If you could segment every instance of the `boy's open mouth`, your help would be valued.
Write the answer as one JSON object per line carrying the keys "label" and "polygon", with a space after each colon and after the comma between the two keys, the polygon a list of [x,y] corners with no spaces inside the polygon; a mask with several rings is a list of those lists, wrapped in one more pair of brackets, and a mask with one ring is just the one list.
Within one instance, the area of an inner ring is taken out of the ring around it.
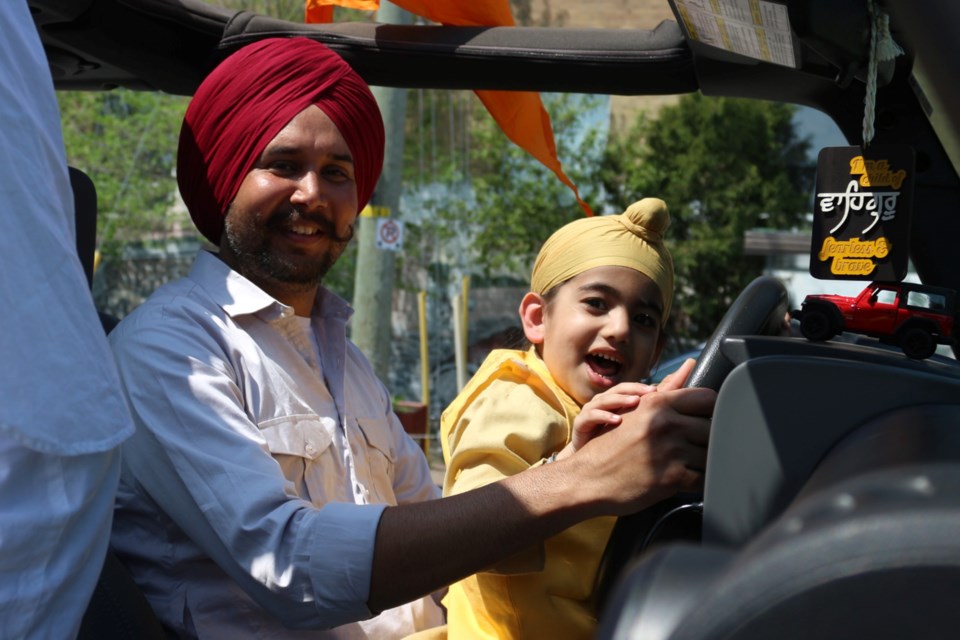
{"label": "boy's open mouth", "polygon": [[623,366],[622,363],[601,355],[595,354],[587,354],[586,361],[591,370],[597,374],[605,378],[614,378],[621,370]]}

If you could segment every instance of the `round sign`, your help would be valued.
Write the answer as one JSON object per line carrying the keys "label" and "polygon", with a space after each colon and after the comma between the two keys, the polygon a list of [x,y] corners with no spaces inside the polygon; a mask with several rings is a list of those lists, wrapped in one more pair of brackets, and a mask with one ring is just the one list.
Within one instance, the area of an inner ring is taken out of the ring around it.
{"label": "round sign", "polygon": [[396,250],[400,249],[402,245],[403,227],[402,222],[388,218],[382,218],[377,220],[377,232],[376,243],[379,248],[387,250]]}

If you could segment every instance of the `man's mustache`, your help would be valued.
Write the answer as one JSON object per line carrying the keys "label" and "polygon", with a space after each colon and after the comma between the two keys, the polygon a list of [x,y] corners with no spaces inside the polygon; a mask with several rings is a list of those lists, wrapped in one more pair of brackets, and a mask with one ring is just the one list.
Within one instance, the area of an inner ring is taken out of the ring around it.
{"label": "man's mustache", "polygon": [[306,214],[298,210],[294,209],[283,212],[279,212],[272,217],[269,223],[272,228],[284,227],[301,222],[308,222],[318,227],[323,234],[329,237],[336,242],[346,244],[354,237],[355,229],[355,225],[351,223],[348,227],[345,235],[338,234],[336,227],[332,221],[322,216]]}

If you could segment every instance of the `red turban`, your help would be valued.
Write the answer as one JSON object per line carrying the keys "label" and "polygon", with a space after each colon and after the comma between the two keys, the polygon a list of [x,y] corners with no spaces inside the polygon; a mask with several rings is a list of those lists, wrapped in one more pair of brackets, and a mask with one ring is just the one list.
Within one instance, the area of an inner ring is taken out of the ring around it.
{"label": "red turban", "polygon": [[241,48],[219,64],[199,86],[186,112],[180,135],[177,163],[177,179],[180,192],[197,229],[214,244],[219,244],[224,226],[224,217],[242,182],[267,144],[298,114],[310,105],[316,105],[332,120],[345,140],[353,157],[359,211],[369,202],[382,169],[385,141],[383,123],[377,104],[367,84],[340,56],[322,44],[303,37],[264,39]]}

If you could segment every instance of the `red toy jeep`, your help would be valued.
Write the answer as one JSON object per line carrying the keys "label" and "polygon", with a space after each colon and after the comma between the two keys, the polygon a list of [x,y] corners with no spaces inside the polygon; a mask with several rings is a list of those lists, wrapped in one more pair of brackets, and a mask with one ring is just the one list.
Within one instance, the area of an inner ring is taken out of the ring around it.
{"label": "red toy jeep", "polygon": [[954,339],[955,291],[949,289],[905,282],[886,283],[874,281],[855,297],[836,295],[809,295],[803,301],[801,310],[792,312],[793,317],[799,319],[801,332],[808,340],[824,341],[844,331],[863,334],[875,337],[886,343],[899,345],[909,358],[923,359],[932,355],[938,343],[951,343]]}

